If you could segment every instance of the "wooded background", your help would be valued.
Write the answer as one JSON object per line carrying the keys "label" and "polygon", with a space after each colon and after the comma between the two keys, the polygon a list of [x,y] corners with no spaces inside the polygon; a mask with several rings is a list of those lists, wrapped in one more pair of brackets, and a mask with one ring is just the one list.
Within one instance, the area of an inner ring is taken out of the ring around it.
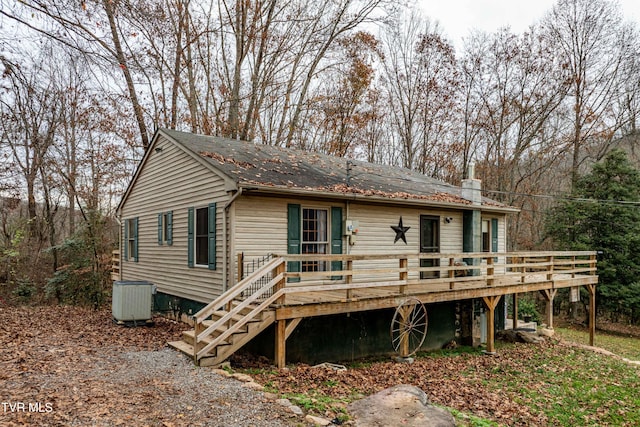
{"label": "wooded background", "polygon": [[[458,185],[472,161],[488,196],[522,210],[511,218],[508,249],[554,248],[544,229],[545,212],[574,189],[580,177],[615,146],[624,148],[635,158],[636,127],[640,100],[640,42],[637,23],[625,21],[617,2],[604,0],[561,0],[523,34],[514,34],[507,28],[491,34],[473,31],[458,52],[443,35],[443,29],[406,3],[392,0],[193,1],[189,0],[28,0],[1,3],[0,190],[2,213],[0,284],[14,295],[30,296],[48,282],[47,295],[66,300],[79,293],[64,272],[81,270],[83,277],[100,282],[116,239],[111,216],[156,127],[164,127],[297,148],[410,168]],[[101,300],[102,290],[90,299]]]}

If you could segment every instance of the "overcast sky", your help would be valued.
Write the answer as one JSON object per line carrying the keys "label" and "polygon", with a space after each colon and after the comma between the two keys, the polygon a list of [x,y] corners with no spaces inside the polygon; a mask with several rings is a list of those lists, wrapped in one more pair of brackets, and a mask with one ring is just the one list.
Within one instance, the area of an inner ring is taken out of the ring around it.
{"label": "overcast sky", "polygon": [[[522,33],[532,24],[540,20],[545,13],[551,9],[556,2],[555,0],[418,0],[424,12],[430,19],[439,21],[446,36],[453,42],[457,49],[462,46],[462,38],[467,36],[472,28],[491,33],[504,26],[510,26],[513,33]],[[640,24],[640,0],[619,0],[626,21],[631,20]]]}

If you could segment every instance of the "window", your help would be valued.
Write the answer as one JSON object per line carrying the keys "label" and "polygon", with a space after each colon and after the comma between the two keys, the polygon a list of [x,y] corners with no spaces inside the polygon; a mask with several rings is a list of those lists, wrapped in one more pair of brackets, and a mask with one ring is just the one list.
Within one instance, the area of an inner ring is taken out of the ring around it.
{"label": "window", "polygon": [[189,208],[188,215],[188,264],[190,268],[195,265],[207,266],[209,269],[216,270],[216,203],[211,203],[207,207],[197,208]]}
{"label": "window", "polygon": [[126,219],[124,223],[124,259],[130,261],[138,262],[138,217]]}
{"label": "window", "polygon": [[195,235],[195,265],[208,265],[208,208],[200,208],[196,210]]}
{"label": "window", "polygon": [[[331,207],[330,214],[328,209],[303,208],[298,204],[287,204],[287,254],[329,254],[342,254],[342,226],[343,220],[341,207]],[[302,263],[298,261],[287,262],[287,272],[300,272],[327,271],[330,266],[332,271],[342,271],[342,261],[336,261],[330,262],[318,261]],[[299,282],[300,278],[290,277],[287,282]],[[339,280],[343,276],[331,276],[332,280]]]}
{"label": "window", "polygon": [[[302,254],[328,254],[328,239],[327,220],[328,214],[327,210],[321,209],[311,209],[303,208],[302,225]],[[327,271],[327,266],[325,261],[306,261],[302,263],[302,272],[323,271]]]}
{"label": "window", "polygon": [[482,220],[482,252],[498,252],[498,220],[494,218],[495,219]]}
{"label": "window", "polygon": [[158,245],[162,245],[165,243],[168,245],[172,245],[172,212],[166,212],[158,214]]}
{"label": "window", "polygon": [[490,221],[488,220],[482,220],[482,251],[485,252],[490,252]]}

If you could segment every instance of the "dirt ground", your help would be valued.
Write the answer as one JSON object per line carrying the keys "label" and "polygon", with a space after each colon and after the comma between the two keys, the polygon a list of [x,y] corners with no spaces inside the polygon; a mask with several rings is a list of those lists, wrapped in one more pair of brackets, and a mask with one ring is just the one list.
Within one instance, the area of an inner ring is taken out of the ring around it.
{"label": "dirt ground", "polygon": [[0,307],[0,426],[38,426],[191,426],[278,426],[295,425],[294,416],[261,393],[247,388],[239,381],[216,374],[210,369],[196,368],[187,357],[165,346],[168,341],[177,339],[186,325],[160,318],[156,319],[155,326],[130,328],[116,325],[112,322],[110,310],[93,310],[74,307]]}

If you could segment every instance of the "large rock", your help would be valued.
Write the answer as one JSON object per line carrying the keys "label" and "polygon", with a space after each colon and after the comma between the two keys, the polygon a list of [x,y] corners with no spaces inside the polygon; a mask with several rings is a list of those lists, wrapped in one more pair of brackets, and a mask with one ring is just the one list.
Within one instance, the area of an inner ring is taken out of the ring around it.
{"label": "large rock", "polygon": [[352,403],[348,406],[348,410],[354,421],[354,427],[378,427],[398,426],[421,427],[446,427],[455,426],[455,421],[452,415],[447,411],[430,404],[426,395],[421,389],[410,385],[398,385]]}

